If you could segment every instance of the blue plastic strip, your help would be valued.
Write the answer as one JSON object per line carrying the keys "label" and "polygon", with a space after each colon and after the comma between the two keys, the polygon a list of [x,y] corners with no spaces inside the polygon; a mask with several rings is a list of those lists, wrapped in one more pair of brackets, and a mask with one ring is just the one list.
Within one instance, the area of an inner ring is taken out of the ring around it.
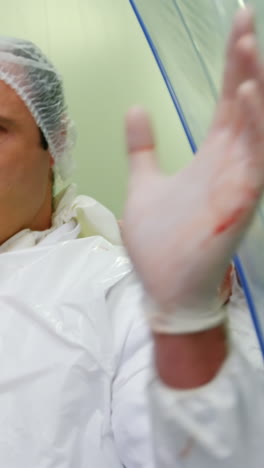
{"label": "blue plastic strip", "polygon": [[193,153],[196,153],[197,149],[196,145],[189,127],[184,115],[184,113],[182,109],[179,101],[176,95],[167,73],[159,56],[159,54],[153,42],[145,24],[139,12],[134,0],[129,0],[130,3],[136,16],[144,34],[149,45],[162,75],[167,87],[171,97],[174,105],[178,114]]}
{"label": "blue plastic strip", "polygon": [[[152,52],[162,75],[179,117],[193,153],[196,153],[197,148],[183,111],[179,101],[171,83],[161,59],[144,22],[139,12],[134,0],[129,0],[130,3],[144,34]],[[259,322],[254,302],[240,261],[237,255],[234,258],[234,262],[244,291],[250,312],[263,357],[264,357],[264,339],[262,335],[261,326]]]}

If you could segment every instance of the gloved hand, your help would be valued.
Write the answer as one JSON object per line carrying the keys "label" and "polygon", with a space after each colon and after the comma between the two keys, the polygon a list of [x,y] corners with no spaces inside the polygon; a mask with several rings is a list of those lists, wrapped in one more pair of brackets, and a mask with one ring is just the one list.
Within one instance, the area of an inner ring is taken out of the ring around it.
{"label": "gloved hand", "polygon": [[217,292],[232,257],[253,216],[264,186],[264,67],[259,56],[255,35],[253,13],[248,9],[243,9],[237,14],[228,46],[222,91],[213,123],[206,140],[191,164],[173,176],[164,175],[159,169],[156,159],[154,139],[150,122],[145,112],[139,108],[132,109],[127,115],[127,136],[130,172],[127,203],[125,213],[123,234],[128,251],[145,288],[147,298],[146,305],[152,329],[157,332],[168,333],[183,333],[202,330],[213,327],[224,320],[223,308]]}

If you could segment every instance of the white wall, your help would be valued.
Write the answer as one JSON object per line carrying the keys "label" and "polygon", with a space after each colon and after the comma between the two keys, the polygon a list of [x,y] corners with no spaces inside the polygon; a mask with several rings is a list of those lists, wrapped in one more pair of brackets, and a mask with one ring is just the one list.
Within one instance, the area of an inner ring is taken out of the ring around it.
{"label": "white wall", "polygon": [[126,164],[123,131],[123,116],[128,106],[139,103],[145,105],[153,115],[162,167],[169,171],[180,167],[192,156],[174,108],[152,55],[131,8],[128,0],[8,0],[1,9],[0,24],[1,34],[19,36],[31,39],[39,45],[56,64],[64,78],[67,97],[72,115],[77,125],[79,137],[75,153],[77,168],[74,178],[78,183],[78,190],[97,198],[114,210],[117,215],[121,216],[126,184]]}

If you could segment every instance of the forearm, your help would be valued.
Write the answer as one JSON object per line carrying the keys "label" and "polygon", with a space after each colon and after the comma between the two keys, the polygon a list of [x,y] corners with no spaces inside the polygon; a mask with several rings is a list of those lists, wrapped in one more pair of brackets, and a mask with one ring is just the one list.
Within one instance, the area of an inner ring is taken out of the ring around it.
{"label": "forearm", "polygon": [[198,467],[209,468],[259,468],[260,462],[264,455],[263,443],[264,419],[263,400],[264,382],[262,373],[255,370],[240,354],[232,344],[227,359],[213,380],[207,384],[195,389],[176,390],[167,386],[155,375],[149,388],[150,407],[155,458],[155,468],[194,468]]}
{"label": "forearm", "polygon": [[159,377],[167,386],[178,389],[189,389],[199,387],[211,381],[216,375],[227,357],[227,337],[226,328],[223,324],[215,328],[195,333],[174,335],[154,333],[154,346],[156,370]]}

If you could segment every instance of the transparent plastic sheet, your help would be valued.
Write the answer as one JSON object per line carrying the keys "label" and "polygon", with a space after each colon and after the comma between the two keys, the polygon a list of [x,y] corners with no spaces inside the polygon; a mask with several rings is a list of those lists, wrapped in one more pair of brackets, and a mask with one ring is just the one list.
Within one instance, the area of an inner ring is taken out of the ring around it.
{"label": "transparent plastic sheet", "polygon": [[[234,14],[238,7],[244,7],[246,3],[253,5],[256,11],[258,33],[261,47],[264,51],[264,28],[261,23],[264,16],[264,0],[254,0],[246,2],[242,0],[130,0],[131,5],[138,19],[165,81],[193,151],[201,144],[207,132],[213,113],[221,82],[225,46]],[[264,203],[262,203],[255,219],[235,259],[236,264],[248,303],[262,352],[264,356]]]}

